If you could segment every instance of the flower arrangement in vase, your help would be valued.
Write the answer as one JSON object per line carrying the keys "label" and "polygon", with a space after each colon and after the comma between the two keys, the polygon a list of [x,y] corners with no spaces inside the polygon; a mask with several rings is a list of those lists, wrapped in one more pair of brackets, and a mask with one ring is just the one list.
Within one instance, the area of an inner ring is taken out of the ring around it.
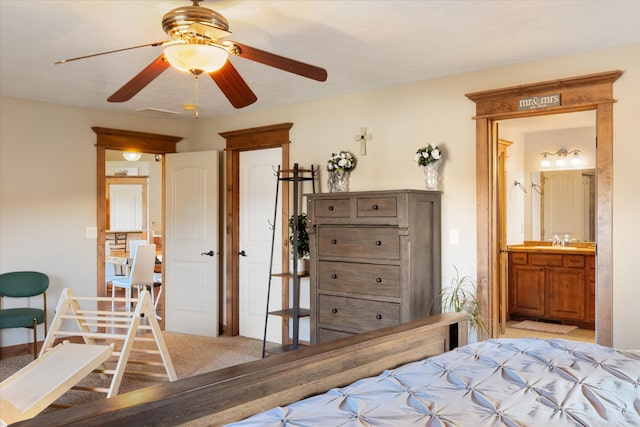
{"label": "flower arrangement in vase", "polygon": [[427,146],[417,149],[414,159],[418,164],[420,166],[424,168],[425,178],[425,188],[428,190],[437,190],[439,178],[438,173],[438,169],[442,154],[437,145],[428,144]]}
{"label": "flower arrangement in vase", "polygon": [[333,153],[327,164],[327,170],[329,173],[328,183],[330,192],[344,192],[348,191],[350,172],[356,167],[356,158],[349,152],[344,150],[337,153]]}

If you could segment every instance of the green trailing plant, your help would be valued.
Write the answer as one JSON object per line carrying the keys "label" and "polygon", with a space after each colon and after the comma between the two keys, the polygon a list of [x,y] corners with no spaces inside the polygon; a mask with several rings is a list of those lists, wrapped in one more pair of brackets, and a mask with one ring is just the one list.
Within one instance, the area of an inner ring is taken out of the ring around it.
{"label": "green trailing plant", "polygon": [[457,268],[454,265],[455,275],[451,281],[451,286],[442,290],[440,295],[443,312],[464,312],[470,314],[470,328],[474,328],[479,331],[487,331],[486,325],[479,311],[479,302],[477,298],[477,286],[475,281],[469,276],[461,276]]}
{"label": "green trailing plant", "polygon": [[307,229],[307,217],[306,213],[300,213],[297,218],[297,248],[294,247],[294,233],[296,225],[296,221],[295,216],[292,215],[289,219],[289,227],[291,231],[289,239],[292,254],[297,256],[300,259],[304,258],[309,255],[309,235]]}

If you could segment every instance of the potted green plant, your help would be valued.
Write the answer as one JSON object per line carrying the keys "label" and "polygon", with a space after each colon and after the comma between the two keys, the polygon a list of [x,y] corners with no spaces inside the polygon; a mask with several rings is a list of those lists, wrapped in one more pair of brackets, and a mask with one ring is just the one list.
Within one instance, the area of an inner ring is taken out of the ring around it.
{"label": "potted green plant", "polygon": [[479,302],[477,298],[477,284],[470,276],[460,276],[458,269],[454,265],[455,274],[451,281],[451,286],[442,290],[440,297],[442,304],[442,312],[464,312],[470,314],[469,328],[470,338],[477,338],[477,332],[482,331],[487,332],[487,328],[479,309]]}
{"label": "potted green plant", "polygon": [[[297,221],[293,214],[289,219],[289,227],[291,231],[289,237],[290,246],[293,259],[297,261],[297,273],[304,273],[308,271],[309,241],[309,235],[307,229],[307,217],[306,213],[300,213],[297,217]],[[297,227],[297,246],[294,246],[294,233]],[[292,265],[289,271],[293,271]]]}

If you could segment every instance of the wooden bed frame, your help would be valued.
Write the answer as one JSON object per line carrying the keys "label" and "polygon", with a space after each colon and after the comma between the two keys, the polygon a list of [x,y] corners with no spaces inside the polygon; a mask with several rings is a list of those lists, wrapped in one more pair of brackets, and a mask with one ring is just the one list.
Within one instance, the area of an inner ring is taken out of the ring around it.
{"label": "wooden bed frame", "polygon": [[293,352],[275,355],[259,360],[119,395],[109,399],[43,414],[29,420],[14,424],[18,426],[59,426],[66,425],[101,426],[144,425],[169,426],[185,424],[194,425],[221,425],[240,420],[273,407],[285,405],[336,387],[347,385],[361,378],[377,375],[384,370],[445,352],[467,343],[468,315],[456,313],[446,313],[313,346],[305,347]]}

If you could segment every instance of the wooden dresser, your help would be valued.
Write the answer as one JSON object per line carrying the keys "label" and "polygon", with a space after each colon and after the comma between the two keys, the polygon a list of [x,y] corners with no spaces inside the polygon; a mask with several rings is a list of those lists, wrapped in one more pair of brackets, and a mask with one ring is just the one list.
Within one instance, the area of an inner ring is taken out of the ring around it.
{"label": "wooden dresser", "polygon": [[441,288],[441,220],[440,193],[433,191],[407,190],[310,194],[306,197],[311,258],[310,275],[311,342],[316,344],[438,313],[440,309],[437,299]]}

